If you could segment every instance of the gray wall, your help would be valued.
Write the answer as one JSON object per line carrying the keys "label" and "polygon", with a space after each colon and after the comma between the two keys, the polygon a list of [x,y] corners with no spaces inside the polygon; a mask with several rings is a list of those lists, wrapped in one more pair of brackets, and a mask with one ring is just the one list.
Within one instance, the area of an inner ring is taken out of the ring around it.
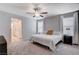
{"label": "gray wall", "polygon": [[48,29],[51,28],[55,31],[58,31],[56,32],[60,31],[60,16],[50,16],[52,17],[45,18],[44,21],[44,30],[46,33]]}
{"label": "gray wall", "polygon": [[23,23],[23,40],[29,40],[31,38],[32,34],[35,34],[36,32],[36,20],[34,19],[24,18]]}
{"label": "gray wall", "polygon": [[6,38],[7,42],[10,42],[11,38],[11,19],[12,17],[16,17],[22,19],[23,19],[23,17],[12,14],[8,14],[10,13],[0,11],[0,35],[2,35]]}
{"label": "gray wall", "polygon": [[74,13],[75,21],[75,33],[73,34],[75,34],[74,38],[74,42],[72,43],[76,43],[79,44],[79,40],[78,36],[79,38],[78,26],[79,22],[78,24],[78,13],[76,12]]}

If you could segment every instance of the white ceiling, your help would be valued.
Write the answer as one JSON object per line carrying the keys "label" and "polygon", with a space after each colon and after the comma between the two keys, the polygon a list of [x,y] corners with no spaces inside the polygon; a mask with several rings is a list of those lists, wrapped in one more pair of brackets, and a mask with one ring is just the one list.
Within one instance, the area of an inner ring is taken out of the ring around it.
{"label": "white ceiling", "polygon": [[[46,9],[47,13],[48,12],[47,16],[52,16],[66,13],[71,12],[78,10],[79,10],[79,4],[77,3],[39,3],[38,5],[42,8]],[[19,15],[23,16],[27,17],[25,16],[29,17],[29,15],[25,13],[30,10],[31,12],[32,10],[30,9],[34,8],[35,4],[36,5],[38,4],[30,3],[3,3],[5,4],[0,4],[0,10],[3,11],[10,13],[16,14]]]}

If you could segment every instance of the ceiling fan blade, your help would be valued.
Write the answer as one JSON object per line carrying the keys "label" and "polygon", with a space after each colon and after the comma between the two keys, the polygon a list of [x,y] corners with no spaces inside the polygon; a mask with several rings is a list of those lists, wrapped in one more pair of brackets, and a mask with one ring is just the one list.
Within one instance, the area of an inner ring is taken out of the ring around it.
{"label": "ceiling fan blade", "polygon": [[32,16],[35,17],[35,16],[36,15]]}
{"label": "ceiling fan blade", "polygon": [[39,13],[42,14],[47,14],[49,12],[41,12],[43,13]]}
{"label": "ceiling fan blade", "polygon": [[30,12],[25,12],[28,14],[34,14],[36,13]]}
{"label": "ceiling fan blade", "polygon": [[39,15],[42,17],[43,17],[43,15]]}

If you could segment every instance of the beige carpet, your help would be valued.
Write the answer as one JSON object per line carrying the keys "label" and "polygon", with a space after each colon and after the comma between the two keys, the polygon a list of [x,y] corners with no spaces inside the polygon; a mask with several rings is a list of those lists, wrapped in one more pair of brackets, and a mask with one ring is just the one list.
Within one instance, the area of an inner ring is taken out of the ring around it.
{"label": "beige carpet", "polygon": [[61,43],[57,46],[56,51],[52,51],[46,47],[41,46],[36,44],[30,43],[32,42],[23,41],[22,42],[18,42],[9,44],[8,47],[8,55],[78,55],[79,53],[79,46],[73,45],[68,45]]}

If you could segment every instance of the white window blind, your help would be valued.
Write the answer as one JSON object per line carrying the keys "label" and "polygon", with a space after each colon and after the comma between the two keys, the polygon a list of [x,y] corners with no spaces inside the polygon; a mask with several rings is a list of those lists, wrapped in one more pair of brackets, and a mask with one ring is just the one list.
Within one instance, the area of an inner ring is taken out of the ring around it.
{"label": "white window blind", "polygon": [[37,33],[43,33],[43,20],[38,20],[37,23]]}

